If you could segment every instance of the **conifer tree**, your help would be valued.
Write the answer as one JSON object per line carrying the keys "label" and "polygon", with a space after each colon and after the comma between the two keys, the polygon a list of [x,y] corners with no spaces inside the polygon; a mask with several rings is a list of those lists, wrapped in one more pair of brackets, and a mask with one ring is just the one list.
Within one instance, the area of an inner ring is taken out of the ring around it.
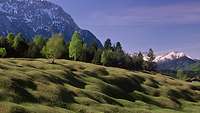
{"label": "conifer tree", "polygon": [[123,52],[121,43],[119,42],[117,42],[115,48],[113,49],[117,52]]}
{"label": "conifer tree", "polygon": [[112,49],[112,44],[110,39],[107,39],[104,44],[104,49],[108,50],[111,49]]}
{"label": "conifer tree", "polygon": [[149,51],[147,55],[148,57],[147,66],[147,70],[152,71],[156,70],[155,69],[156,64],[154,63],[155,57],[154,51],[151,49],[149,49]]}

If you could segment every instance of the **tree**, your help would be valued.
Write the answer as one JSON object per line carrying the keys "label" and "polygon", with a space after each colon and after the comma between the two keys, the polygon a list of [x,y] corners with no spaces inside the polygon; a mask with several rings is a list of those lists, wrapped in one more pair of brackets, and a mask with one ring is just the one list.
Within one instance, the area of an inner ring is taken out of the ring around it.
{"label": "tree", "polygon": [[2,57],[2,58],[6,56],[7,54],[6,49],[4,48],[0,48],[0,57]]}
{"label": "tree", "polygon": [[85,55],[85,62],[87,62],[91,63],[94,58],[96,52],[98,48],[97,43],[92,43],[91,45],[83,47],[83,52]]}
{"label": "tree", "polygon": [[87,62],[87,56],[88,58],[87,54],[89,50],[88,49],[87,45],[85,44],[83,44],[81,55],[79,60],[82,61]]}
{"label": "tree", "polygon": [[21,34],[20,33],[16,35],[14,39],[12,47],[14,48],[15,52],[14,56],[17,57],[25,57],[26,53],[28,49],[28,46]]}
{"label": "tree", "polygon": [[60,34],[56,34],[54,35],[49,39],[44,47],[43,46],[42,52],[45,57],[49,59],[50,59],[50,63],[54,64],[55,63],[55,59],[58,58],[59,58],[64,54],[65,48],[65,43],[63,38]]}
{"label": "tree", "polygon": [[13,33],[9,33],[5,39],[6,39],[6,46],[3,47],[6,49],[7,55],[5,56],[10,57],[14,57],[15,51],[13,47],[12,49],[13,42],[14,44],[15,35]]}
{"label": "tree", "polygon": [[102,49],[98,49],[95,53],[94,57],[92,61],[92,63],[97,64],[101,64],[101,61],[102,51],[103,53]]}
{"label": "tree", "polygon": [[45,44],[45,40],[40,36],[39,35],[35,36],[32,43],[30,43],[28,51],[28,57],[34,58],[38,58],[42,57],[41,52],[42,49]]}
{"label": "tree", "polygon": [[45,41],[40,35],[36,35],[33,40],[33,42],[37,47],[41,48],[45,45]]}
{"label": "tree", "polygon": [[110,66],[112,63],[111,64],[112,60],[112,50],[104,50],[101,56],[101,63],[105,66]]}
{"label": "tree", "polygon": [[15,36],[13,33],[9,33],[7,36],[8,43],[12,46],[14,42]]}
{"label": "tree", "polygon": [[148,53],[147,57],[148,55],[148,60],[149,62],[153,62],[155,58],[154,51],[151,49],[150,48]]}
{"label": "tree", "polygon": [[107,39],[104,44],[104,49],[108,50],[111,49],[112,49],[112,44],[110,39]]}
{"label": "tree", "polygon": [[21,34],[19,34],[21,33],[17,34],[13,41],[13,43],[12,47],[15,49],[19,48],[20,44],[24,42],[24,39],[23,39]]}
{"label": "tree", "polygon": [[40,52],[37,46],[36,46],[32,41],[29,45],[27,56],[29,58],[39,58],[40,56]]}
{"label": "tree", "polygon": [[7,39],[1,36],[0,39],[0,47],[5,48],[6,48],[7,45],[8,47]]}
{"label": "tree", "polygon": [[187,78],[187,74],[185,74],[183,70],[178,70],[176,76],[176,78],[182,80],[186,80]]}
{"label": "tree", "polygon": [[98,46],[96,42],[93,42],[90,47],[90,49],[94,52],[96,52],[98,48]]}
{"label": "tree", "polygon": [[133,58],[128,54],[124,54],[123,63],[123,68],[129,69],[132,70],[134,69],[133,60]]}
{"label": "tree", "polygon": [[97,52],[98,46],[96,42],[94,42],[91,44],[92,45],[88,47],[87,50],[87,62],[92,62],[93,58],[94,60],[95,54]]}
{"label": "tree", "polygon": [[106,66],[121,67],[122,65],[121,61],[123,60],[120,58],[122,58],[121,55],[123,55],[117,52],[115,52],[111,50],[104,50],[101,57],[101,63]]}
{"label": "tree", "polygon": [[122,46],[120,42],[117,42],[115,47],[114,50],[114,51],[119,52],[123,52]]}
{"label": "tree", "polygon": [[142,53],[140,51],[137,56],[137,69],[139,70],[143,70],[143,69],[144,65],[143,67],[144,63],[144,58]]}
{"label": "tree", "polygon": [[155,69],[156,64],[155,63],[154,61],[155,59],[154,51],[151,49],[149,49],[149,51],[147,55],[148,59],[147,64],[147,68],[146,66],[147,70],[152,71],[156,70]]}
{"label": "tree", "polygon": [[80,33],[76,32],[74,32],[74,33],[71,40],[69,48],[69,57],[76,61],[79,60],[82,54],[83,46],[83,41],[81,39]]}
{"label": "tree", "polygon": [[69,59],[69,50],[70,42],[67,42],[66,45],[66,49],[64,57],[67,59]]}

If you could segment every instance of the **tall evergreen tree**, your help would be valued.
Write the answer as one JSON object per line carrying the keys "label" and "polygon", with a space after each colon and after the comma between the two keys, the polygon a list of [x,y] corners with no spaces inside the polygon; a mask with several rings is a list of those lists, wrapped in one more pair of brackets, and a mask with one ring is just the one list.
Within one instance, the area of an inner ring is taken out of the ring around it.
{"label": "tall evergreen tree", "polygon": [[104,49],[108,50],[111,49],[112,49],[112,44],[110,39],[107,39],[104,44]]}
{"label": "tall evergreen tree", "polygon": [[119,42],[117,42],[115,48],[113,49],[117,52],[123,52],[121,43]]}
{"label": "tall evergreen tree", "polygon": [[87,46],[86,53],[86,58],[87,56],[86,61],[86,62],[90,62],[91,63],[94,58],[95,54],[97,51],[98,47],[97,43],[93,42],[95,43],[92,43],[88,48]]}
{"label": "tall evergreen tree", "polygon": [[156,64],[154,63],[155,57],[154,51],[151,49],[149,49],[149,51],[147,55],[148,57],[147,66],[147,70],[152,71],[156,70],[155,69]]}
{"label": "tall evergreen tree", "polygon": [[137,70],[143,70],[143,69],[144,65],[143,67],[144,63],[143,55],[140,51],[137,56],[136,67]]}
{"label": "tall evergreen tree", "polygon": [[82,54],[83,46],[83,42],[81,38],[80,33],[76,32],[74,32],[74,33],[71,40],[69,47],[69,57],[76,61],[77,60],[79,60]]}
{"label": "tall evergreen tree", "polygon": [[150,48],[148,53],[147,57],[148,55],[148,60],[149,62],[153,62],[155,58],[154,51],[151,49]]}
{"label": "tall evergreen tree", "polygon": [[64,57],[67,59],[69,59],[69,50],[70,42],[67,42],[66,45],[66,49]]}

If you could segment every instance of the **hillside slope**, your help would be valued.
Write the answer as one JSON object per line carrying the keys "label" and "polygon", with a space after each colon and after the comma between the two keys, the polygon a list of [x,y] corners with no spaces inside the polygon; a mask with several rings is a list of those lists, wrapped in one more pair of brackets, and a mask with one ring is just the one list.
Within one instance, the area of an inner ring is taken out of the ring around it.
{"label": "hillside slope", "polygon": [[191,84],[158,74],[151,74],[140,72],[133,72],[122,69],[94,65],[85,63],[62,60],[56,60],[56,64],[48,64],[48,60],[40,59],[35,60],[29,59],[0,59],[0,113],[173,113],[199,113],[200,109],[200,83]]}

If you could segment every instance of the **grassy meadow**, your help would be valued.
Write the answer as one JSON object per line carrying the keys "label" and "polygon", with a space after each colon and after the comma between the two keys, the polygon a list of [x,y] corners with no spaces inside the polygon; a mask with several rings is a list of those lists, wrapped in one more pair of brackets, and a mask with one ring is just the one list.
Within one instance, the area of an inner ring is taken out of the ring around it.
{"label": "grassy meadow", "polygon": [[160,74],[145,72],[134,72],[119,68],[105,67],[86,63],[63,60],[56,60],[56,64],[49,64],[47,59],[0,59],[0,113],[200,113],[200,83],[189,83],[169,77]]}

